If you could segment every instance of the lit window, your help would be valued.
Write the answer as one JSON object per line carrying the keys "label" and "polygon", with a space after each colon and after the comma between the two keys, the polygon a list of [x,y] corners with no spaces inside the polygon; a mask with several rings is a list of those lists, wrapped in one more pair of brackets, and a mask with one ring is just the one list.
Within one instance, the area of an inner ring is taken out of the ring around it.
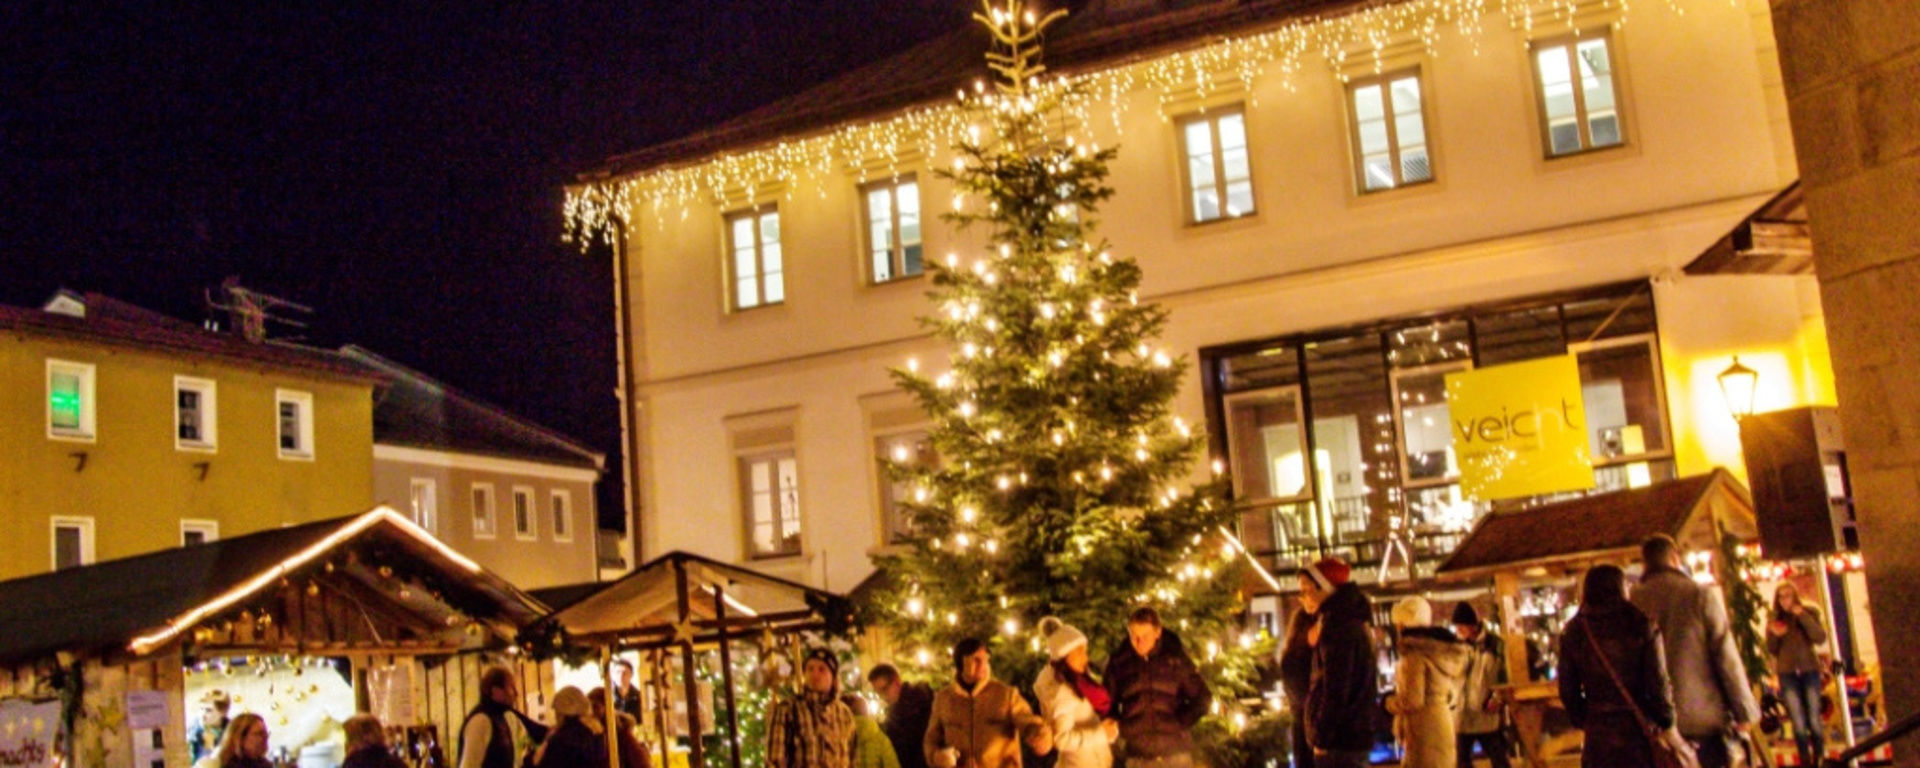
{"label": "lit window", "polygon": [[480,539],[490,539],[495,537],[497,530],[493,486],[489,484],[474,484],[471,490],[471,511],[473,522],[473,537]]}
{"label": "lit window", "polygon": [[91,441],[95,438],[95,367],[89,364],[49,359],[47,363],[48,433],[51,438]]}
{"label": "lit window", "polygon": [[1433,180],[1423,109],[1421,80],[1417,73],[1402,73],[1354,81],[1349,87],[1349,99],[1358,166],[1359,188],[1364,192],[1374,192]]}
{"label": "lit window", "polygon": [[437,482],[430,478],[413,478],[410,482],[409,506],[413,522],[430,533],[437,533]]}
{"label": "lit window", "polygon": [[1244,115],[1237,109],[1217,110],[1187,118],[1180,122],[1189,218],[1196,223],[1243,216],[1253,213],[1254,205]]}
{"label": "lit window", "polygon": [[522,540],[533,540],[537,538],[537,524],[534,508],[534,492],[531,487],[514,487],[512,494],[515,538]]}
{"label": "lit window", "polygon": [[917,181],[908,175],[898,180],[865,185],[862,189],[865,209],[868,258],[872,282],[881,283],[919,275],[923,272],[921,214]]}
{"label": "lit window", "polygon": [[914,500],[913,489],[908,482],[892,477],[887,468],[889,464],[902,467],[917,466],[923,467],[937,463],[938,460],[925,429],[875,437],[874,443],[879,467],[879,491],[884,538],[887,544],[901,544],[913,530],[913,521],[908,511],[900,505]]}
{"label": "lit window", "polygon": [[552,529],[555,540],[564,542],[573,540],[572,511],[569,492],[561,490],[555,490],[551,494]]}
{"label": "lit window", "polygon": [[1559,156],[1618,145],[1624,141],[1609,39],[1604,33],[1534,43],[1532,49],[1548,156]]}
{"label": "lit window", "polygon": [[313,399],[311,393],[289,390],[277,390],[278,454],[283,459],[311,460],[314,456],[313,435]]}
{"label": "lit window", "polygon": [[181,524],[181,540],[182,546],[194,546],[218,540],[219,525],[217,520],[195,519],[182,519]]}
{"label": "lit window", "polygon": [[732,214],[727,217],[729,260],[732,284],[733,308],[737,310],[784,302],[783,267],[778,210],[768,205],[764,210],[759,209]]}
{"label": "lit window", "polygon": [[92,564],[95,560],[95,526],[93,517],[54,516],[51,520],[51,556],[53,569],[58,570]]}
{"label": "lit window", "polygon": [[176,448],[183,450],[213,450],[217,443],[217,425],[216,390],[214,382],[209,380],[175,376],[174,396],[176,419]]}
{"label": "lit window", "polygon": [[801,524],[797,486],[797,463],[793,451],[786,451],[742,457],[740,461],[742,503],[748,534],[749,556],[756,558],[796,555],[801,553]]}

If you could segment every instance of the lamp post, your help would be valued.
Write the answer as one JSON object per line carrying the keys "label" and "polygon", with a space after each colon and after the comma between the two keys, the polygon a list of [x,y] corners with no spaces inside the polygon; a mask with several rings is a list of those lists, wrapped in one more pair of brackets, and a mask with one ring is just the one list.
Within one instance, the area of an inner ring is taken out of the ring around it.
{"label": "lamp post", "polygon": [[1732,417],[1737,423],[1752,415],[1755,408],[1755,398],[1758,376],[1757,371],[1741,364],[1735,354],[1730,366],[1717,375],[1717,380]]}

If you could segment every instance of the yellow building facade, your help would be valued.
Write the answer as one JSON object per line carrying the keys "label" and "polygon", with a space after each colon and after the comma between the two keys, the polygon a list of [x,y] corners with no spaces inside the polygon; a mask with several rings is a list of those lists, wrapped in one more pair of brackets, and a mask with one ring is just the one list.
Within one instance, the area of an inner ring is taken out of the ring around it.
{"label": "yellow building facade", "polygon": [[0,306],[0,507],[0,580],[32,575],[63,566],[120,558],[206,540],[351,514],[372,504],[372,404],[377,378],[331,359],[324,353],[216,333],[158,316],[101,310],[107,300],[92,298],[76,310],[72,301],[63,312]]}

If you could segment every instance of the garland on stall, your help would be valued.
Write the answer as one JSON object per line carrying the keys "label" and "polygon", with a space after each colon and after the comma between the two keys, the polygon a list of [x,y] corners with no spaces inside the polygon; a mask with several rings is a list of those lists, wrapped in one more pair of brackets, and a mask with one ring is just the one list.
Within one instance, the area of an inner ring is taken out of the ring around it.
{"label": "garland on stall", "polygon": [[1723,589],[1733,635],[1751,685],[1759,686],[1770,670],[1760,631],[1765,619],[1766,604],[1756,587],[1743,576],[1759,566],[1757,553],[1749,553],[1723,524],[1717,524],[1717,551],[1714,561],[1716,579]]}

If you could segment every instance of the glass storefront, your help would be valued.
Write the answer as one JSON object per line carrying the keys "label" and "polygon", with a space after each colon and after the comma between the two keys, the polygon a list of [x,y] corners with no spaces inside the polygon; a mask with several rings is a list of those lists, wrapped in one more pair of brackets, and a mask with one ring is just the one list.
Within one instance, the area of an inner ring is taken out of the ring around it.
{"label": "glass storefront", "polygon": [[1523,508],[1563,496],[1482,502],[1461,498],[1445,389],[1446,374],[1507,363],[1571,354],[1577,355],[1598,492],[1642,485],[1674,476],[1652,297],[1644,283],[1627,283],[1578,294],[1203,349],[1201,353],[1214,454],[1227,464],[1244,542],[1273,569],[1289,571],[1326,554],[1338,554],[1357,563],[1376,563],[1390,550],[1410,551],[1424,573],[1451,551],[1479,517],[1497,508]]}

